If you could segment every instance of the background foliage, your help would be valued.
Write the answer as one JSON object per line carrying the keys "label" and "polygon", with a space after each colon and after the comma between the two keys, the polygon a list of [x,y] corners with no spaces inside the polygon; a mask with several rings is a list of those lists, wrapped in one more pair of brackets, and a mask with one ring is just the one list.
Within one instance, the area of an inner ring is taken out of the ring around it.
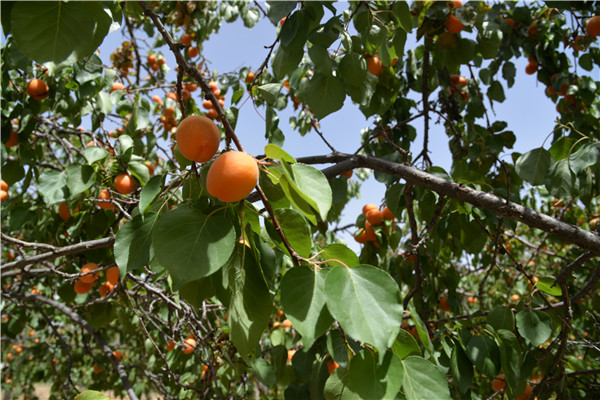
{"label": "background foliage", "polygon": [[[596,398],[600,395],[598,261],[600,90],[594,76],[600,65],[598,38],[585,33],[589,18],[600,14],[598,2],[491,3],[477,2],[350,2],[342,12],[327,2],[2,2],[2,27],[6,37],[2,51],[2,178],[9,188],[2,204],[2,389],[31,399],[34,383],[52,381],[52,398],[102,399],[105,390],[135,398],[148,393],[163,398],[409,399]],[[182,157],[174,143],[176,125],[184,116],[205,113],[219,122],[224,149],[244,149],[235,132],[239,107],[248,100],[265,116],[265,145],[258,187],[244,202],[223,203],[205,193],[207,164],[194,164]],[[520,135],[491,112],[515,81],[517,59],[529,57],[528,71],[558,108],[554,132],[537,149],[500,160]],[[340,110],[345,101],[355,102],[366,117],[376,116],[373,125],[349,135],[363,135],[355,154],[331,153],[295,159],[280,127],[279,113],[292,103],[297,113],[288,123],[302,135],[314,129],[323,139],[343,132],[321,132],[319,121]],[[211,70],[202,54],[203,42],[238,18],[249,28],[265,17],[277,27],[263,64],[256,71],[244,66],[234,75]],[[362,214],[352,228],[363,245],[358,255],[337,238],[340,214],[370,170],[387,190],[381,202],[394,216],[369,226]],[[428,156],[429,129],[434,124],[444,126],[453,161],[449,172],[436,165]],[[95,52],[108,32],[123,28],[131,36],[111,54],[112,65],[105,65]],[[75,294],[73,286],[81,277],[81,266],[91,261],[100,265],[100,276],[89,293]],[[115,176],[129,173],[138,185],[133,194],[119,194],[112,185]],[[27,93],[27,83],[35,77],[48,83],[48,96],[38,101]],[[98,290],[111,267],[118,266],[120,282],[105,295]],[[177,58],[177,81],[166,80],[169,66],[160,61],[168,51]],[[410,146],[416,139],[416,124],[424,124],[423,153],[410,154]],[[465,27],[458,32],[447,22],[452,15]],[[416,35],[417,45],[409,48],[406,41]],[[111,197],[98,200],[105,188]],[[217,81],[219,93],[207,83]]]}

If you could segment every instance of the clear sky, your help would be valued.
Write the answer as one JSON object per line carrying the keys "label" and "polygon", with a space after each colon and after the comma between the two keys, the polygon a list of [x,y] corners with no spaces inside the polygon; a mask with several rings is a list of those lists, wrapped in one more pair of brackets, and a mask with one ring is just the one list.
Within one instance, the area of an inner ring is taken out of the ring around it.
{"label": "clear sky", "polygon": [[[557,114],[554,103],[544,95],[544,87],[532,76],[524,74],[526,59],[515,61],[518,72],[514,86],[510,89],[505,89],[506,99],[504,103],[494,103],[495,115],[489,115],[492,120],[503,120],[508,122],[508,128],[515,132],[517,139],[513,150],[522,153],[540,146],[552,131]],[[267,18],[262,18],[253,29],[245,28],[240,20],[222,26],[219,32],[211,37],[204,47],[204,56],[211,61],[210,67],[220,73],[235,72],[245,66],[255,71],[269,53],[265,46],[272,45],[278,30]],[[340,152],[354,152],[360,145],[360,129],[371,126],[372,119],[366,120],[355,104],[347,97],[343,109],[326,117],[320,122],[322,131],[327,139]],[[264,108],[255,109],[249,101],[240,110],[236,131],[246,150],[253,154],[263,154],[266,141],[264,137]],[[330,150],[313,131],[302,137],[288,125],[289,117],[295,114],[290,103],[288,109],[280,113],[280,127],[286,136],[283,148],[296,157],[318,154],[327,154]],[[386,187],[371,177],[362,184],[362,198],[351,201],[343,213],[341,225],[353,223],[366,203],[380,204],[384,197]],[[442,125],[433,125],[430,132],[430,157],[434,164],[449,170],[451,163],[447,137]],[[122,29],[107,36],[101,48],[101,55],[106,64],[111,53],[124,40],[129,40]],[[423,120],[419,119],[413,123],[420,134],[411,151],[416,155],[422,150]],[[353,239],[350,230],[343,238],[351,248],[357,250],[361,247]],[[162,50],[167,56],[167,63],[172,69],[176,63],[166,48]],[[407,42],[407,49],[415,46],[413,34],[413,44]],[[170,77],[173,81],[176,77],[172,71]],[[201,96],[198,90],[192,95]],[[327,10],[325,18],[331,17]],[[226,94],[229,100],[232,93]],[[461,72],[466,75],[466,69]],[[597,69],[593,74],[598,75]]]}

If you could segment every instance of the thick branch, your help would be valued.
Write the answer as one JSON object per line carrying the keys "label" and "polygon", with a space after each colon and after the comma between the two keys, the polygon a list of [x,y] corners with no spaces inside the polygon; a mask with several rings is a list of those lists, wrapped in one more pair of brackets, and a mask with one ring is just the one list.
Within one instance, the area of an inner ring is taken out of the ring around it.
{"label": "thick branch", "polygon": [[57,258],[63,256],[74,254],[84,251],[110,247],[114,244],[115,239],[112,237],[105,238],[83,242],[63,247],[58,247],[50,252],[41,254],[4,264],[0,270],[1,274],[11,270],[22,268],[29,265]]}

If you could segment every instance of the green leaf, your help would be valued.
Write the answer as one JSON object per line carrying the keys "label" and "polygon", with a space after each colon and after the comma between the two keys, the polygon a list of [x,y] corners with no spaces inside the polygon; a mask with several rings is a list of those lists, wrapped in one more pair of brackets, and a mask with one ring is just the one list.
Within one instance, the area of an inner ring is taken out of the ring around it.
{"label": "green leaf", "polygon": [[72,197],[84,192],[90,188],[95,182],[95,171],[92,167],[88,165],[84,165],[72,164],[67,167],[67,185],[69,189],[70,195]]}
{"label": "green leaf", "polygon": [[[412,17],[409,6],[408,2],[393,2],[392,12],[398,19],[402,28],[407,32],[411,32],[413,27]],[[403,54],[402,52],[397,54]]]}
{"label": "green leaf", "polygon": [[[302,215],[291,209],[277,209],[273,211],[283,231],[283,232],[292,248],[302,257],[309,257],[312,249],[312,240],[309,227]],[[286,248],[280,240],[278,235],[274,235],[273,239],[278,242],[281,248],[287,252]]]}
{"label": "green leaf", "polygon": [[144,187],[140,194],[140,200],[138,206],[139,209],[142,214],[146,213],[154,200],[155,200],[162,190],[163,185],[165,176],[161,175],[157,175],[152,177]]}
{"label": "green leaf", "polygon": [[326,247],[321,254],[322,259],[328,262],[331,266],[342,265],[338,262],[334,260],[338,260],[343,262],[346,266],[351,268],[354,267],[360,263],[359,259],[355,252],[350,249],[346,246],[340,243],[333,243]]}
{"label": "green leaf", "polygon": [[430,355],[434,355],[434,349],[429,336],[429,333],[425,324],[420,317],[415,307],[413,302],[411,301],[408,306],[408,310],[413,320],[414,320],[418,335],[426,350]]}
{"label": "green leaf", "polygon": [[359,394],[362,399],[381,399],[383,396],[385,388],[381,385],[377,376],[377,361],[375,355],[370,351],[366,350],[358,353],[353,357],[350,363],[348,381],[355,392]]}
{"label": "green leaf", "polygon": [[549,338],[552,332],[552,322],[550,316],[546,313],[542,311],[524,310],[516,314],[516,321],[519,334],[529,341],[534,347],[537,347]]}
{"label": "green leaf", "polygon": [[516,171],[519,176],[533,185],[540,185],[544,183],[549,169],[553,162],[553,158],[548,151],[540,147],[524,154],[519,157],[515,164]]}
{"label": "green leaf", "polygon": [[347,368],[349,360],[348,354],[348,350],[345,342],[339,329],[332,329],[327,336],[327,349],[333,360],[339,364],[341,368]]}
{"label": "green leaf", "polygon": [[104,149],[96,146],[91,146],[85,148],[83,153],[86,160],[90,165],[98,161],[102,160],[108,156],[108,152]]}
{"label": "green leaf", "polygon": [[488,314],[486,322],[489,324],[497,331],[501,329],[505,329],[511,331],[514,329],[515,319],[512,310],[508,307],[500,305],[492,309]]}
{"label": "green leaf", "polygon": [[310,81],[304,95],[305,102],[311,109],[317,118],[321,119],[334,112],[342,108],[346,95],[344,85],[341,79],[332,75],[328,76],[317,72]]}
{"label": "green leaf", "polygon": [[258,92],[261,98],[265,100],[269,105],[275,106],[283,85],[278,83],[269,83],[257,87]]}
{"label": "green leaf", "polygon": [[355,86],[361,85],[364,81],[367,75],[367,62],[365,58],[361,54],[355,53],[347,53],[341,60],[338,66],[341,77],[347,81],[351,84]]}
{"label": "green leaf", "polygon": [[258,9],[254,8],[244,8],[242,9],[247,11],[246,12],[242,12],[242,18],[245,27],[250,28],[254,27],[258,22],[260,18],[260,14]]}
{"label": "green leaf", "polygon": [[304,51],[302,46],[292,46],[288,48],[280,45],[275,51],[271,63],[274,75],[278,79],[282,79],[286,75],[295,70],[302,59]]}
{"label": "green leaf", "polygon": [[294,327],[301,334],[304,348],[309,349],[317,338],[325,333],[333,321],[326,307],[325,282],[328,270],[324,269],[319,271],[314,271],[306,266],[298,266],[288,271],[284,276],[281,282],[280,291],[281,302],[287,318],[292,322]]}
{"label": "green leaf", "polygon": [[452,373],[455,379],[460,392],[463,394],[467,392],[471,386],[474,374],[474,369],[472,364],[463,349],[461,345],[456,345],[452,350],[450,365]]}
{"label": "green leaf", "polygon": [[315,70],[328,76],[332,74],[332,63],[331,58],[328,51],[326,47],[319,45],[312,45],[308,50],[308,54],[314,65],[315,66]]}
{"label": "green leaf", "polygon": [[40,63],[50,61],[58,63],[70,58],[74,61],[88,57],[102,42],[109,29],[112,22],[111,16],[105,11],[102,2],[38,2],[17,2],[13,7],[11,13],[11,32],[23,54]]}
{"label": "green leaf", "polygon": [[157,214],[150,214],[144,219],[142,215],[138,214],[122,226],[117,233],[115,240],[114,250],[115,261],[123,275],[128,271],[142,268],[150,263],[151,256],[152,233],[157,218]]}
{"label": "green leaf", "polygon": [[[284,175],[290,184],[289,191],[294,190],[307,203],[316,210],[323,220],[327,220],[327,215],[332,204],[332,193],[331,188],[327,179],[321,171],[314,167],[303,164],[298,164],[288,165],[284,162],[283,167]],[[288,198],[296,205],[294,196]],[[308,216],[304,209],[300,210]],[[287,189],[282,185],[284,191]]]}
{"label": "green leaf", "polygon": [[38,184],[38,191],[44,198],[46,205],[49,205],[64,201],[69,197],[67,182],[68,177],[66,171],[49,170],[45,172],[39,177]]}
{"label": "green leaf", "polygon": [[440,400],[451,399],[446,377],[440,370],[428,361],[421,357],[411,356],[402,361],[404,372],[402,382],[402,387],[407,400]]}
{"label": "green leaf", "polygon": [[400,329],[398,335],[391,348],[392,352],[402,359],[404,359],[411,355],[421,356],[421,350],[419,345],[415,339],[410,333],[403,329]]}
{"label": "green leaf", "polygon": [[372,344],[382,353],[392,345],[399,331],[402,320],[402,306],[400,302],[400,291],[397,284],[389,274],[382,270],[369,265],[360,265],[354,268],[334,267],[328,274],[325,285],[327,308],[347,334],[355,339]]}
{"label": "green leaf", "polygon": [[289,163],[297,163],[296,159],[290,155],[285,151],[278,146],[274,144],[267,144],[265,147],[265,154],[268,158],[285,161]]}
{"label": "green leaf", "polygon": [[130,161],[127,166],[132,175],[139,180],[143,187],[147,183],[150,178],[150,175],[148,167],[140,162],[136,161]]}
{"label": "green leaf", "polygon": [[592,166],[596,164],[600,161],[600,150],[597,143],[592,142],[586,144],[582,146],[576,151],[570,155],[569,160],[569,165],[571,170],[577,175],[586,168]]}
{"label": "green leaf", "polygon": [[512,62],[508,61],[503,64],[502,70],[502,74],[503,78],[507,81],[508,87],[509,88],[510,88],[514,85],[516,73],[516,68],[515,66]]}
{"label": "green leaf", "polygon": [[243,266],[236,269],[236,276],[233,293],[229,309],[231,329],[230,335],[234,345],[244,360],[248,361],[248,355],[258,343],[269,321],[272,310],[272,297],[262,277],[262,273],[251,252],[238,252],[235,256]]}
{"label": "green leaf", "polygon": [[358,394],[353,392],[346,382],[349,382],[349,371],[341,368],[336,368],[326,381],[323,393],[325,400],[360,400],[363,398]]}
{"label": "green leaf", "polygon": [[202,309],[202,302],[207,299],[215,295],[216,291],[211,277],[208,277],[186,283],[179,288],[179,293],[183,299],[198,309]]}
{"label": "green leaf", "polygon": [[488,90],[487,94],[490,99],[498,102],[502,102],[506,99],[502,85],[497,81],[493,81]]}
{"label": "green leaf", "polygon": [[556,284],[554,279],[550,277],[541,277],[536,284],[537,288],[541,291],[552,296],[562,296],[562,290],[560,286]]}
{"label": "green leaf", "polygon": [[185,283],[208,276],[218,270],[226,263],[233,251],[236,237],[235,230],[230,221],[225,217],[218,215],[207,216],[197,210],[182,206],[168,212],[159,218],[152,237],[152,244],[159,263],[169,271],[176,289]]}
{"label": "green leaf", "polygon": [[471,337],[467,345],[466,353],[469,358],[477,368],[480,371],[487,376],[491,378],[495,377],[497,375],[500,368],[500,355],[498,346],[494,340],[487,336],[478,336],[476,335]]}
{"label": "green leaf", "polygon": [[545,185],[549,193],[556,198],[562,199],[571,197],[575,195],[574,193],[576,177],[570,168],[568,159],[563,159],[556,162],[551,166],[546,177]]}
{"label": "green leaf", "polygon": [[109,400],[111,399],[105,396],[100,392],[92,390],[86,390],[75,396],[75,400]]}
{"label": "green leaf", "polygon": [[103,91],[99,93],[98,94],[96,100],[96,101],[101,113],[105,114],[109,114],[112,112],[113,106],[112,102],[111,102],[109,94]]}

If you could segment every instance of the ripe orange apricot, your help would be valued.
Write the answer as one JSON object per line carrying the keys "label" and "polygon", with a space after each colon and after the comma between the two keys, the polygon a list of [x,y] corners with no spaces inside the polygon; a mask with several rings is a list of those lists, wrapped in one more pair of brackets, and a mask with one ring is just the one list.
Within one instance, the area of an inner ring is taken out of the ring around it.
{"label": "ripe orange apricot", "polygon": [[48,96],[49,88],[46,82],[40,79],[32,79],[27,86],[27,93],[33,98],[37,100],[42,100]]}
{"label": "ripe orange apricot", "polygon": [[467,301],[472,304],[478,303],[477,302],[477,298],[473,296],[469,296]]}
{"label": "ripe orange apricot", "polygon": [[290,363],[291,363],[292,359],[296,352],[295,348],[290,350],[288,350],[287,355],[287,362]]}
{"label": "ripe orange apricot", "polygon": [[208,85],[211,89],[213,92],[217,90],[218,90],[218,86],[217,82],[213,81],[210,81],[208,84]]}
{"label": "ripe orange apricot", "polygon": [[446,297],[442,297],[440,300],[439,305],[440,303],[440,307],[443,311],[450,312],[451,310],[451,309],[448,303],[448,298]]}
{"label": "ripe orange apricot", "polygon": [[492,387],[495,393],[501,390],[505,387],[505,378],[504,374],[499,374],[492,382]]}
{"label": "ripe orange apricot", "polygon": [[123,356],[123,353],[120,351],[117,350],[112,352],[113,356],[119,361],[121,361]]}
{"label": "ripe orange apricot", "polygon": [[220,139],[220,135],[218,127],[208,118],[203,116],[195,115],[187,117],[179,124],[176,134],[177,145],[182,155],[188,159],[197,162],[205,162],[211,159],[218,150]]}
{"label": "ripe orange apricot", "polygon": [[335,361],[327,361],[327,365],[329,373],[329,375],[331,375],[333,371],[339,367],[339,364]]}
{"label": "ripe orange apricot", "polygon": [[[98,206],[103,209],[106,209],[114,211],[115,207],[115,205],[111,203],[105,202],[97,202]],[[111,198],[110,191],[109,193],[108,189],[103,189],[100,194],[99,197],[100,200],[110,200]]]}
{"label": "ripe orange apricot", "polygon": [[445,25],[447,30],[452,33],[458,33],[463,30],[465,26],[464,25],[458,18],[453,15],[450,15],[446,21]]}
{"label": "ripe orange apricot", "polygon": [[383,218],[386,220],[392,220],[395,218],[393,214],[389,209],[388,207],[384,207],[384,208],[382,211]]}
{"label": "ripe orange apricot", "polygon": [[383,216],[382,212],[376,209],[375,210],[371,210],[367,212],[366,217],[367,221],[371,223],[373,225],[379,225],[381,224],[383,220]]}
{"label": "ripe orange apricot", "polygon": [[169,340],[166,346],[167,353],[168,352],[173,350],[175,346],[175,342],[173,340]]}
{"label": "ripe orange apricot", "polygon": [[106,272],[107,281],[111,283],[113,285],[117,285],[119,280],[120,272],[119,268],[116,266],[112,266],[114,267],[109,268]]}
{"label": "ripe orange apricot", "polygon": [[198,57],[199,52],[198,48],[193,46],[190,46],[188,49],[188,56],[192,58],[195,58],[197,55]]}
{"label": "ripe orange apricot", "polygon": [[359,235],[355,235],[354,237],[357,242],[363,244],[367,242],[366,232],[367,231],[363,229]]}
{"label": "ripe orange apricot", "polygon": [[74,291],[78,294],[84,294],[88,292],[92,289],[93,283],[90,283],[84,282],[80,279],[78,280],[77,280],[74,286]]}
{"label": "ripe orange apricot", "polygon": [[148,64],[152,66],[152,65],[156,64],[157,60],[157,59],[156,55],[152,54],[149,54],[147,58]]}
{"label": "ripe orange apricot", "polygon": [[102,368],[99,365],[95,364],[93,366],[93,372],[94,374],[98,374],[102,372]]}
{"label": "ripe orange apricot", "polygon": [[516,24],[515,20],[511,18],[506,18],[505,21],[512,29],[514,29]]}
{"label": "ripe orange apricot", "polygon": [[113,284],[109,282],[105,282],[104,284],[100,286],[99,291],[99,292],[102,297],[104,297],[115,288]]}
{"label": "ripe orange apricot", "polygon": [[245,79],[245,83],[250,83],[254,80],[255,76],[256,75],[252,72],[249,72]]}
{"label": "ripe orange apricot", "polygon": [[192,45],[191,44],[192,39],[191,35],[186,33],[187,34],[182,35],[180,42],[186,46]]}
{"label": "ripe orange apricot", "polygon": [[5,144],[6,147],[13,147],[18,145],[18,135],[17,131],[11,129],[9,139]]}
{"label": "ripe orange apricot", "polygon": [[70,210],[69,209],[65,202],[62,202],[59,206],[59,211],[58,209],[59,215],[64,221],[67,221],[71,216]]}
{"label": "ripe orange apricot", "polygon": [[368,61],[368,69],[372,74],[377,76],[381,75],[382,72],[384,67],[382,62],[379,57],[375,56],[373,56],[368,58],[367,63]]}
{"label": "ripe orange apricot", "polygon": [[593,17],[587,21],[586,26],[586,32],[588,36],[596,37],[600,35],[600,16],[595,16]]}
{"label": "ripe orange apricot", "polygon": [[127,174],[120,174],[115,177],[114,182],[114,186],[117,191],[122,194],[130,194],[135,190],[136,184],[132,177]]}
{"label": "ripe orange apricot", "polygon": [[214,108],[212,108],[207,111],[209,112],[206,112],[207,117],[211,119],[216,119],[218,116],[219,115],[217,110]]}
{"label": "ripe orange apricot", "polygon": [[531,75],[536,73],[538,69],[538,63],[536,60],[532,59],[530,59],[530,61],[525,70],[526,73]]}
{"label": "ripe orange apricot", "polygon": [[214,107],[213,106],[213,105],[211,101],[209,100],[204,100],[202,104],[203,104],[203,107],[209,110]]}
{"label": "ripe orange apricot", "polygon": [[514,301],[518,301],[520,298],[521,297],[517,294],[513,294],[511,297],[511,300]]}
{"label": "ripe orange apricot", "polygon": [[364,216],[365,214],[365,217],[367,213],[372,210],[378,210],[378,207],[374,204],[370,203],[365,205],[364,204],[362,211]]}
{"label": "ripe orange apricot", "polygon": [[196,340],[192,337],[187,337],[184,342],[183,349],[184,354],[189,354],[193,352],[196,346]]}
{"label": "ripe orange apricot", "polygon": [[[97,269],[98,265],[94,263],[87,263],[82,267],[80,272],[81,274],[85,274],[93,271]],[[97,279],[98,275],[98,273],[94,273],[96,274],[88,274],[81,277],[80,280],[85,283],[92,283]]]}
{"label": "ripe orange apricot", "polygon": [[3,180],[0,180],[0,190],[7,191],[8,191],[9,187],[7,183]]}
{"label": "ripe orange apricot", "polygon": [[258,181],[259,171],[256,160],[250,155],[246,153],[237,151],[230,151],[220,155],[212,164],[207,175],[207,189],[209,194],[224,202],[236,202],[244,198],[251,193]]}
{"label": "ripe orange apricot", "polygon": [[352,178],[353,172],[352,170],[344,172],[343,173],[339,175],[346,177],[348,179]]}
{"label": "ripe orange apricot", "polygon": [[117,90],[124,90],[124,85],[122,83],[118,82],[114,82],[110,91],[108,92],[111,93]]}
{"label": "ripe orange apricot", "polygon": [[0,202],[5,202],[9,197],[7,191],[1,190],[0,191]]}
{"label": "ripe orange apricot", "polygon": [[182,89],[181,94],[182,99],[185,100],[190,99],[191,97],[191,93],[186,89]]}
{"label": "ripe orange apricot", "polygon": [[175,93],[171,92],[170,91],[167,95],[168,98],[172,99],[172,100],[177,102],[178,100],[177,95]]}
{"label": "ripe orange apricot", "polygon": [[371,223],[368,221],[366,221],[365,224],[365,237],[367,241],[376,241],[376,235],[373,228]]}
{"label": "ripe orange apricot", "polygon": [[283,324],[281,324],[283,328],[291,328],[293,325],[291,321],[287,319],[286,319],[281,323]]}

